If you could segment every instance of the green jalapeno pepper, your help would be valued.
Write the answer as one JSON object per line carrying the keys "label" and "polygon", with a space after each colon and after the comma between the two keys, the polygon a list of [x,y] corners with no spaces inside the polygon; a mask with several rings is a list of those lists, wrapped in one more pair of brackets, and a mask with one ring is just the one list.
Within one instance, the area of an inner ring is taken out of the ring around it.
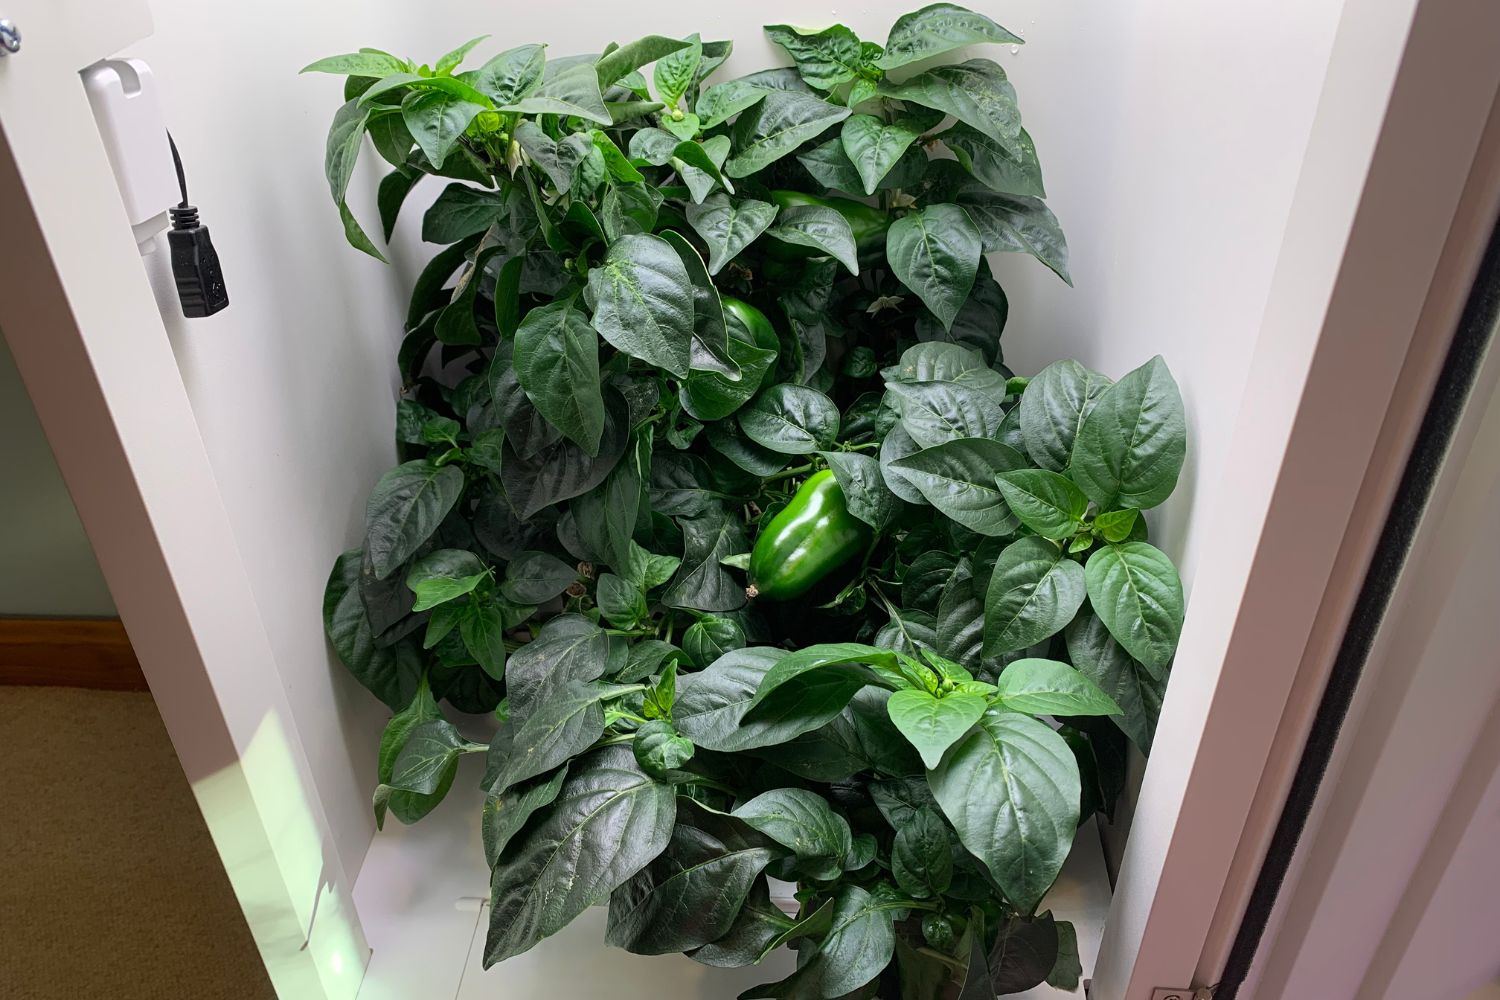
{"label": "green jalapeno pepper", "polygon": [[848,562],[870,543],[871,528],[849,512],[841,489],[831,470],[823,470],[809,477],[782,511],[772,518],[760,535],[751,554],[749,570],[752,596],[777,601],[795,599],[805,594],[830,573]]}

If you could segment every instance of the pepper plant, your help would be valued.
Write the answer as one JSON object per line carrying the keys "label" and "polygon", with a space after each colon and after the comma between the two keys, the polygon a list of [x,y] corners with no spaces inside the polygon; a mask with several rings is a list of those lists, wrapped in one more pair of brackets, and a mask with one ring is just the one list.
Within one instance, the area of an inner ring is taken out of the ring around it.
{"label": "pepper plant", "polygon": [[493,874],[486,965],[523,952],[594,904],[609,904],[608,942],[644,955],[683,951],[708,966],[748,966],[784,945],[798,949],[797,971],[745,997],[971,999],[1078,980],[1073,929],[1042,908],[1082,819],[1112,810],[1128,741],[1147,752],[1183,618],[1182,585],[1141,515],[1172,493],[1186,450],[1181,398],[1158,357],[1116,381],[1069,359],[1022,378],[1006,367],[999,344],[1009,307],[985,254],[1019,251],[1069,280],[1065,239],[1044,198],[1041,168],[1004,69],[986,57],[953,61],[959,47],[1022,41],[985,16],[942,2],[899,18],[882,46],[845,28],[766,28],[795,64],[716,82],[732,43],[650,36],[586,56],[551,57],[542,45],[515,46],[461,71],[478,38],[426,65],[368,48],[307,67],[347,77],[326,150],[328,181],[351,244],[380,256],[345,198],[365,137],[391,168],[378,188],[379,225],[387,240],[410,192],[429,175],[448,181],[421,217],[422,238],[440,247],[416,282],[397,360],[404,388],[395,416],[399,463],[373,486],[362,546],[336,560],[323,607],[331,645],[355,677],[395,712],[380,741],[376,817],[416,822],[449,793],[464,754],[484,754],[482,837]]}

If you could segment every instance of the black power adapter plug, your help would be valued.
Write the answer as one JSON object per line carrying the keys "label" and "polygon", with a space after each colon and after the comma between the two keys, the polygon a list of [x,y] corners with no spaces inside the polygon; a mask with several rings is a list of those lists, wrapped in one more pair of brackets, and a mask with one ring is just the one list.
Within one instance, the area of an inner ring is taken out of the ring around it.
{"label": "black power adapter plug", "polygon": [[182,203],[169,209],[172,227],[168,234],[171,264],[184,317],[196,318],[209,316],[227,307],[229,300],[218,256],[212,243],[208,228],[199,223],[198,210],[189,204],[184,169],[176,145],[168,133],[182,197]]}

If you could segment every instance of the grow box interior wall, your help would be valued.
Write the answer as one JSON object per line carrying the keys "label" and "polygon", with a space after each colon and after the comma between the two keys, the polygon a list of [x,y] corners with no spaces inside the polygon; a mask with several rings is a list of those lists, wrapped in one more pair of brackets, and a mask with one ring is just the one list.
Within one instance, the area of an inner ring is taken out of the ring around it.
{"label": "grow box interior wall", "polygon": [[[592,50],[617,37],[696,30],[738,43],[728,75],[765,65],[777,57],[758,32],[762,22],[815,24],[839,19],[876,38],[907,5],[880,1],[849,9],[777,2],[730,10],[661,2],[644,9],[589,3],[505,9],[449,2],[412,7],[395,2],[229,5],[154,0],[155,34],[127,52],[151,62],[163,84],[163,105],[183,149],[194,197],[216,234],[235,304],[209,321],[178,320],[160,255],[146,260],[251,589],[245,612],[263,621],[272,655],[290,710],[277,737],[307,757],[317,809],[330,831],[314,873],[357,886],[355,901],[367,922],[365,900],[410,901],[427,872],[413,840],[438,859],[450,850],[440,838],[472,831],[472,820],[383,837],[374,853],[367,792],[374,785],[372,748],[385,713],[330,661],[317,613],[327,565],[359,536],[363,495],[389,461],[395,389],[392,362],[406,290],[423,258],[415,233],[421,202],[406,206],[390,268],[348,250],[328,202],[321,167],[322,136],[338,95],[334,81],[294,75],[311,58],[366,43],[429,57],[472,35],[493,31],[492,47],[546,40],[557,53]],[[1067,289],[1031,260],[1001,257],[994,264],[1013,301],[1005,349],[1019,372],[1068,354],[1116,375],[1160,351],[1183,383],[1193,435],[1192,455],[1178,494],[1155,525],[1192,585],[1211,526],[1189,518],[1210,501],[1239,415],[1239,403],[1341,7],[1331,0],[1212,10],[1194,2],[1141,2],[1093,9],[1034,2],[984,7],[1031,44],[997,56],[1015,81],[1043,162],[1052,204],[1069,234],[1077,289]],[[364,161],[350,203],[371,218],[377,167]],[[408,920],[401,935],[415,951],[422,944],[422,924]],[[627,956],[609,956],[593,975],[615,977]],[[719,996],[726,987],[709,984],[680,995]],[[1266,141],[1267,108],[1275,108],[1275,142]],[[383,851],[391,857],[373,876],[368,861]],[[457,796],[442,812],[472,812]]]}

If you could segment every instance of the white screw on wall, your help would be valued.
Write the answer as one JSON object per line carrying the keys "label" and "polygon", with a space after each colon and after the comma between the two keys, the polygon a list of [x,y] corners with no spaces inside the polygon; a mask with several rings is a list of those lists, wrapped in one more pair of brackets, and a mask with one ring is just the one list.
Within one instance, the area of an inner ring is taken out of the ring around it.
{"label": "white screw on wall", "polygon": [[0,58],[19,51],[21,46],[21,34],[14,24],[8,19],[0,18]]}

